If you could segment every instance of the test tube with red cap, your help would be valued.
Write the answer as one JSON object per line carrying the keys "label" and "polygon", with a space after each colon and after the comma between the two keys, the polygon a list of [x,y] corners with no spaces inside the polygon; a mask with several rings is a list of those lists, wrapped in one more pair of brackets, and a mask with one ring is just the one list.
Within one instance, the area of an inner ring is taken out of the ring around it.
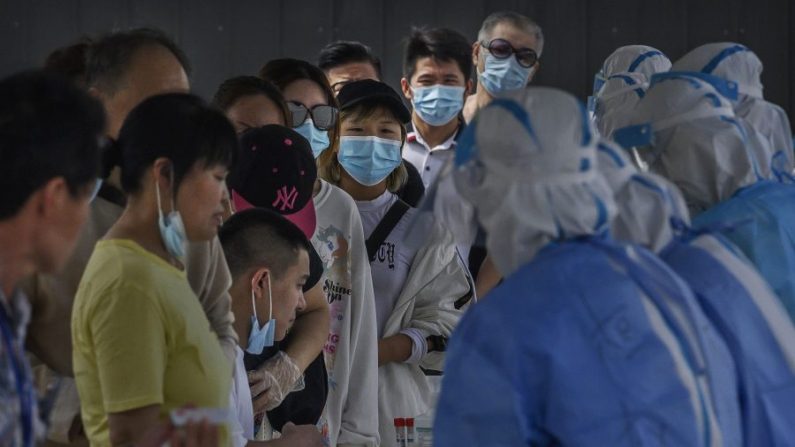
{"label": "test tube with red cap", "polygon": [[398,447],[407,447],[406,440],[406,420],[403,418],[395,418],[394,423],[396,435],[396,442]]}
{"label": "test tube with red cap", "polygon": [[407,446],[415,446],[415,429],[414,427],[415,423],[414,418],[406,418],[406,442]]}

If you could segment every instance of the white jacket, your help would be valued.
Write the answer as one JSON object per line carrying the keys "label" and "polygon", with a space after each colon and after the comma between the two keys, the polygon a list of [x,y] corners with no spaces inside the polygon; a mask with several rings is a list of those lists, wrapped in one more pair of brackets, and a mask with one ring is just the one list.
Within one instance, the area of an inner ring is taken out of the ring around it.
{"label": "white jacket", "polygon": [[[474,288],[467,269],[457,251],[453,235],[438,222],[434,222],[423,247],[418,250],[403,289],[384,328],[383,338],[394,335],[406,328],[416,328],[429,335],[450,336],[471,299],[460,309],[456,309],[456,305],[474,296]],[[444,352],[432,352],[424,355],[419,365],[404,363],[390,363],[379,367],[379,420],[382,446],[396,445],[393,421],[394,417],[416,417],[429,411],[431,389],[422,368],[443,371]]]}

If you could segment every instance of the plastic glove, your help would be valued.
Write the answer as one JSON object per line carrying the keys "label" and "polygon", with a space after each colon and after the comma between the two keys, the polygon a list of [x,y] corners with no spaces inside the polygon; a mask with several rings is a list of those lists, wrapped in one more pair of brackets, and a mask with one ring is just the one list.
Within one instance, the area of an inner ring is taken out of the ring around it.
{"label": "plastic glove", "polygon": [[301,389],[303,384],[303,378],[302,373],[297,364],[283,351],[279,351],[276,355],[267,360],[259,369],[248,373],[249,383],[253,400],[253,409],[255,414],[274,409],[279,406],[289,393]]}

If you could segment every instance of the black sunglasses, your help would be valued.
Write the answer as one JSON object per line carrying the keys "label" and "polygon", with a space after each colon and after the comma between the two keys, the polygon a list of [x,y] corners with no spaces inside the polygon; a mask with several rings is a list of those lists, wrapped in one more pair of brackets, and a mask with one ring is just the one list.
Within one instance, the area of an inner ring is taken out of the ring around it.
{"label": "black sunglasses", "polygon": [[525,68],[531,68],[538,60],[537,52],[530,48],[526,48],[516,49],[506,40],[498,38],[492,40],[489,42],[481,42],[481,46],[485,47],[496,59],[507,59],[513,54],[514,54],[518,63]]}
{"label": "black sunglasses", "polygon": [[337,108],[327,105],[318,105],[309,109],[301,103],[290,101],[288,107],[291,113],[292,121],[292,127],[297,127],[303,124],[309,116],[311,117],[315,127],[320,130],[328,131],[336,125],[339,112]]}

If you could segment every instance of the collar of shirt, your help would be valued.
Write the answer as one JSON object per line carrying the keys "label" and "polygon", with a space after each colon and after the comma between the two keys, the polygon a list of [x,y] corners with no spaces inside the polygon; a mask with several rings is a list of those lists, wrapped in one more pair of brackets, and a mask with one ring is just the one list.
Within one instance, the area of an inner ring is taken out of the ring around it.
{"label": "collar of shirt", "polygon": [[427,142],[423,138],[420,133],[414,130],[407,135],[407,141],[410,143],[418,143],[425,148],[430,152],[448,150],[454,148],[458,137],[463,126],[459,126],[457,130],[446,140],[440,144],[432,148],[430,148]]}
{"label": "collar of shirt", "polygon": [[376,198],[372,200],[366,201],[355,201],[356,205],[360,212],[369,212],[378,210],[387,206],[391,206],[391,202],[395,200],[396,195],[388,190],[386,190],[383,194]]}

